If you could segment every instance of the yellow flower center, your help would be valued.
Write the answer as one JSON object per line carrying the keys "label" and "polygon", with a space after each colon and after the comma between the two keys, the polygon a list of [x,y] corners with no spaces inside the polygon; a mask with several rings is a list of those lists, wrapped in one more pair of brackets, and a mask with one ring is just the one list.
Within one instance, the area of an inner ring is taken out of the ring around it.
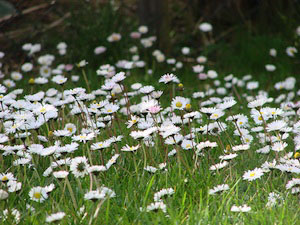
{"label": "yellow flower center", "polygon": [[87,138],[85,137],[87,136],[83,135],[78,136],[81,138],[79,139],[82,139]]}
{"label": "yellow flower center", "polygon": [[182,103],[181,102],[177,102],[176,105],[176,107],[182,107]]}
{"label": "yellow flower center", "polygon": [[70,127],[66,129],[70,132],[71,132],[74,130]]}
{"label": "yellow flower center", "polygon": [[44,107],[43,106],[40,110],[41,113],[45,113],[46,112],[46,108]]}
{"label": "yellow flower center", "polygon": [[3,183],[4,182],[8,180],[7,176],[3,176],[2,179]]}
{"label": "yellow flower center", "polygon": [[244,123],[241,121],[238,123],[241,125]]}
{"label": "yellow flower center", "polygon": [[182,88],[184,86],[182,85],[184,84],[180,83],[179,82],[178,87]]}
{"label": "yellow flower center", "polygon": [[132,119],[132,123],[136,123],[138,121],[134,119],[133,121]]}
{"label": "yellow flower center", "polygon": [[113,111],[110,109],[108,109],[107,112],[111,113]]}
{"label": "yellow flower center", "polygon": [[40,192],[36,192],[33,194],[34,198],[39,199],[41,198],[41,193]]}
{"label": "yellow flower center", "polygon": [[251,172],[250,174],[250,178],[251,177],[255,176],[255,172]]}
{"label": "yellow flower center", "polygon": [[191,104],[186,104],[186,109],[189,109],[187,110],[191,109]]}
{"label": "yellow flower center", "polygon": [[259,115],[258,120],[262,121],[262,116],[260,116]]}
{"label": "yellow flower center", "polygon": [[189,144],[187,144],[186,147],[187,148],[191,147],[191,145]]}

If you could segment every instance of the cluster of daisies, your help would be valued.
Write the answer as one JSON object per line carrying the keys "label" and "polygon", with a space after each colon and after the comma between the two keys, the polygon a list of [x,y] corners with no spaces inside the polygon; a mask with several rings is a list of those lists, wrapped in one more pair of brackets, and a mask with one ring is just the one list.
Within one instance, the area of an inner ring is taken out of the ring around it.
{"label": "cluster of daisies", "polygon": [[[22,64],[18,71],[11,71],[11,79],[4,79],[0,85],[0,148],[1,152],[0,199],[6,201],[17,196],[25,200],[26,209],[32,213],[36,211],[33,202],[39,203],[50,201],[49,196],[55,193],[62,193],[61,199],[65,197],[64,193],[68,190],[74,209],[80,209],[83,221],[88,215],[74,193],[80,191],[84,201],[96,202],[96,208],[90,219],[90,223],[97,217],[102,204],[105,200],[119,196],[111,187],[107,187],[100,182],[99,175],[121,164],[125,168],[124,159],[128,158],[142,161],[142,170],[146,173],[168,173],[170,164],[183,167],[191,173],[195,172],[205,158],[209,159],[208,173],[230,172],[235,166],[235,161],[256,155],[268,155],[267,160],[262,164],[243,172],[242,179],[246,182],[252,182],[275,170],[295,176],[300,173],[300,122],[297,118],[300,114],[299,90],[296,90],[296,80],[293,76],[275,84],[274,89],[278,90],[278,96],[269,96],[268,92],[260,90],[259,84],[250,74],[239,78],[231,74],[221,78],[217,71],[206,68],[206,57],[200,56],[195,59],[192,69],[197,79],[208,81],[190,96],[186,96],[185,87],[174,73],[184,65],[172,58],[167,59],[161,51],[155,49],[152,53],[154,60],[172,65],[172,72],[163,75],[157,80],[161,88],[157,89],[152,85],[144,85],[140,83],[127,84],[126,80],[133,68],[145,68],[146,62],[140,59],[138,45],[131,48],[132,60],[119,60],[115,65],[103,64],[95,72],[102,82],[96,90],[91,90],[84,68],[89,64],[84,59],[76,64],[63,64],[55,65],[55,56],[48,54],[38,56],[42,45],[27,43],[22,48],[33,61]],[[172,187],[155,192],[153,202],[140,208],[142,212],[162,210],[167,216],[167,206],[163,199],[176,193]],[[139,40],[142,47],[150,48],[156,40],[154,36],[144,37],[148,30],[147,26],[142,26],[130,34],[131,38]],[[17,208],[3,210],[0,217],[3,222],[10,216],[14,218],[14,223],[20,222],[20,213]],[[214,196],[230,190],[232,187],[225,183],[209,188],[208,195]],[[292,194],[300,193],[300,182],[298,178],[292,178],[286,185],[286,189]],[[80,87],[67,88],[68,84],[82,79],[74,73],[79,67],[88,89]],[[213,26],[204,22],[199,28],[208,42],[212,42],[211,34]],[[283,199],[279,193],[271,192],[266,205],[271,208]],[[59,211],[46,216],[46,222],[53,222],[61,220],[66,216],[65,212]],[[30,77],[31,90],[17,88],[17,82],[23,79],[23,75]],[[252,207],[246,205],[238,206],[232,205],[231,212],[250,212]],[[62,42],[57,45],[58,55],[67,55],[67,44]],[[121,34],[114,33],[107,37],[107,42],[119,42],[122,38]],[[35,84],[47,84],[51,85],[49,89],[35,92]],[[74,183],[88,180],[88,189],[74,187]],[[293,58],[297,53],[296,47],[288,47],[285,52]],[[106,46],[97,46],[94,51],[96,55],[105,53]],[[30,180],[30,190],[25,189],[22,177]],[[186,152],[191,152],[192,167],[187,161],[185,156]],[[182,55],[188,55],[192,52],[187,46],[182,49]],[[33,179],[44,180],[43,186],[28,178],[29,173]],[[276,66],[268,64],[265,69],[272,72],[276,70]],[[270,56],[276,57],[277,49],[270,49]],[[4,53],[0,53],[0,58],[4,58]],[[2,79],[5,74],[1,72]]]}

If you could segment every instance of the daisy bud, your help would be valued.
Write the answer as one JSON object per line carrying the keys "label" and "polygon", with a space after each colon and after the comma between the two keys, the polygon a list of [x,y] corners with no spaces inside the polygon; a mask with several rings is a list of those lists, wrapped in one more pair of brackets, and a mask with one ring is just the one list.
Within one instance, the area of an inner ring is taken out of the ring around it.
{"label": "daisy bud", "polygon": [[300,153],[298,152],[297,151],[294,155],[295,160],[296,159],[300,158]]}
{"label": "daisy bud", "polygon": [[35,82],[34,78],[30,78],[28,82],[30,84],[34,84]]}
{"label": "daisy bud", "polygon": [[191,104],[187,103],[189,104],[186,104],[186,108],[185,106],[186,110],[191,110],[192,107]]}
{"label": "daisy bud", "polygon": [[226,146],[226,151],[229,152],[231,148],[229,144]]}

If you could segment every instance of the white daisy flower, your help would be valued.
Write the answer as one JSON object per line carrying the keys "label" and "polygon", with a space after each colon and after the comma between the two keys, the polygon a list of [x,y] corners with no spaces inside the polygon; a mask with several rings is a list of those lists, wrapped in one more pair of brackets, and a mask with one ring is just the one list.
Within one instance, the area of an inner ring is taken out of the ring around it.
{"label": "white daisy flower", "polygon": [[264,173],[264,171],[260,168],[256,168],[253,170],[248,170],[248,171],[244,173],[243,177],[243,181],[244,180],[252,181],[261,177]]}

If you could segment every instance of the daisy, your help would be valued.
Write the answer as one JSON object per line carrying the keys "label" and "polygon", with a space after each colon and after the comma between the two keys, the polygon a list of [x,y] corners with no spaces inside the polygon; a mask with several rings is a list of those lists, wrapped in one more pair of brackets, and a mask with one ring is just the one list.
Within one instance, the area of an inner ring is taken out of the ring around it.
{"label": "daisy", "polygon": [[104,193],[99,191],[100,190],[96,190],[94,191],[90,191],[86,193],[85,192],[84,199],[86,200],[90,200],[95,201],[100,199],[104,199],[105,198],[105,194]]}
{"label": "daisy", "polygon": [[121,34],[117,33],[112,33],[107,39],[108,42],[117,42],[121,40]]}
{"label": "daisy", "polygon": [[216,193],[224,191],[229,190],[229,186],[226,184],[220,184],[222,185],[218,185],[212,189],[209,189],[208,193],[211,195],[215,195]]}
{"label": "daisy", "polygon": [[32,70],[33,69],[33,65],[30,63],[25,63],[21,66],[21,70],[24,72],[28,72]]}
{"label": "daisy", "polygon": [[209,170],[213,170],[212,171],[221,169],[225,167],[229,164],[227,161],[225,161],[220,163],[219,163],[211,166],[209,169]]}
{"label": "daisy", "polygon": [[63,179],[67,177],[69,173],[68,171],[55,171],[57,172],[53,172],[53,176],[58,179]]}
{"label": "daisy", "polygon": [[234,99],[230,99],[232,100],[225,101],[222,103],[218,104],[218,105],[217,107],[222,110],[224,110],[230,108],[236,104],[237,103]]}
{"label": "daisy", "polygon": [[31,188],[30,192],[29,193],[30,199],[37,202],[41,202],[40,203],[46,200],[48,197],[47,191],[42,187],[39,186]]}
{"label": "daisy", "polygon": [[65,215],[65,213],[63,212],[59,212],[52,214],[46,217],[46,222],[49,223],[55,222],[63,219]]}
{"label": "daisy", "polygon": [[138,122],[140,118],[134,115],[131,115],[131,119],[126,122],[127,126],[127,128],[130,128],[131,127]]}
{"label": "daisy", "polygon": [[3,83],[6,87],[11,88],[15,87],[16,85],[14,81],[9,79],[7,79],[3,81]]}
{"label": "daisy", "polygon": [[11,74],[11,78],[16,81],[18,81],[22,79],[23,77],[21,73],[17,72],[12,72]]}
{"label": "daisy", "polygon": [[178,78],[173,74],[172,73],[170,74],[166,73],[168,74],[164,74],[159,80],[160,83],[162,83],[166,84],[170,82],[178,83],[180,82]]}
{"label": "daisy", "polygon": [[160,127],[160,135],[164,138],[175,135],[176,134],[181,130],[181,128],[176,126],[172,124],[171,125],[163,126]]}
{"label": "daisy", "polygon": [[281,120],[276,120],[268,124],[266,128],[268,132],[273,131],[280,130],[287,126],[287,123],[285,121]]}
{"label": "daisy", "polygon": [[286,142],[276,142],[274,143],[273,143],[272,147],[271,147],[273,151],[279,152],[284,150],[288,145]]}
{"label": "daisy", "polygon": [[145,86],[139,89],[139,93],[140,92],[144,94],[149,94],[154,91],[154,87],[150,85],[146,86]]}
{"label": "daisy", "polygon": [[3,215],[2,220],[3,222],[6,221],[7,218],[12,218],[8,221],[10,221],[8,224],[11,224],[12,221],[10,220],[13,219],[13,224],[18,224],[20,222],[21,214],[17,209],[13,208],[9,210],[7,209],[3,210],[2,215]]}
{"label": "daisy", "polygon": [[288,181],[288,183],[286,185],[286,189],[290,189],[295,186],[299,186],[300,184],[300,179],[298,178],[293,178],[292,180]]}
{"label": "daisy", "polygon": [[110,79],[114,82],[117,83],[123,81],[126,77],[125,73],[124,72],[120,72],[116,74]]}
{"label": "daisy", "polygon": [[201,142],[196,146],[199,151],[203,150],[201,149],[209,148],[213,148],[218,146],[216,142],[213,142],[207,141],[205,142]]}
{"label": "daisy", "polygon": [[250,145],[248,144],[243,144],[245,145],[241,145],[233,146],[232,149],[234,151],[248,150],[250,147]]}
{"label": "daisy", "polygon": [[92,150],[97,150],[106,148],[110,146],[111,144],[111,142],[107,141],[102,141],[104,142],[99,142],[92,144],[91,149]]}
{"label": "daisy", "polygon": [[177,152],[176,149],[171,150],[168,154],[168,158],[169,157],[176,155]]}
{"label": "daisy", "polygon": [[112,165],[116,163],[117,160],[120,155],[118,154],[114,154],[116,155],[113,155],[111,159],[106,163],[106,168],[109,169]]}
{"label": "daisy", "polygon": [[88,169],[88,173],[92,173],[96,175],[98,175],[100,171],[101,172],[106,171],[107,169],[105,166],[101,165],[93,165],[95,166],[90,166]]}
{"label": "daisy", "polygon": [[267,101],[267,99],[265,98],[261,98],[257,99],[248,103],[248,107],[251,108],[255,108],[263,106]]}
{"label": "daisy", "polygon": [[83,133],[80,135],[74,136],[71,138],[75,141],[77,141],[87,143],[85,142],[91,140],[95,137],[95,133],[92,132],[87,134]]}
{"label": "daisy", "polygon": [[190,100],[187,98],[185,98],[183,97],[178,96],[174,98],[173,99],[171,103],[172,108],[175,109],[184,110],[189,103],[190,105]]}
{"label": "daisy", "polygon": [[277,55],[277,50],[273,48],[269,50],[269,55],[273,57],[276,57]]}
{"label": "daisy", "polygon": [[0,200],[4,200],[8,198],[9,194],[5,191],[1,189],[0,190]]}
{"label": "daisy", "polygon": [[270,192],[272,193],[269,193],[267,205],[266,203],[266,207],[274,207],[277,203],[278,200],[282,200],[282,197],[278,194],[274,192]]}
{"label": "daisy", "polygon": [[276,70],[276,66],[271,64],[267,64],[266,66],[265,64],[265,69],[270,72],[272,72]]}
{"label": "daisy", "polygon": [[10,180],[7,184],[8,188],[8,192],[16,192],[20,191],[22,187],[22,183],[21,182],[13,181],[15,180]]}
{"label": "daisy", "polygon": [[238,156],[238,154],[227,154],[229,155],[224,155],[218,157],[222,160],[230,160]]}
{"label": "daisy", "polygon": [[120,107],[119,106],[115,104],[109,103],[110,104],[106,104],[102,110],[102,113],[105,114],[112,114],[116,112]]}
{"label": "daisy", "polygon": [[192,149],[195,145],[196,143],[190,140],[184,139],[181,144],[181,147],[186,150],[188,150]]}
{"label": "daisy", "polygon": [[152,203],[146,207],[146,210],[147,212],[152,211],[158,211],[156,210],[161,209],[165,214],[166,212],[166,205],[161,201],[156,202]]}
{"label": "daisy", "polygon": [[169,137],[165,139],[165,144],[169,145],[173,145],[182,141],[183,140],[183,136],[181,134],[177,134],[173,136],[175,137],[173,138],[174,137]]}
{"label": "daisy", "polygon": [[248,171],[244,173],[243,177],[243,181],[244,180],[252,181],[261,177],[264,173],[262,169],[260,168],[256,168],[253,170],[248,170]]}
{"label": "daisy", "polygon": [[121,149],[121,151],[128,152],[133,152],[137,150],[140,146],[139,144],[136,146],[130,146],[126,144],[126,146],[123,146]]}
{"label": "daisy", "polygon": [[146,171],[151,173],[155,173],[158,169],[152,166],[148,166],[144,168],[145,171],[146,169]]}
{"label": "daisy", "polygon": [[0,181],[5,182],[11,181],[12,180],[16,180],[16,179],[12,173],[1,173],[0,176]]}
{"label": "daisy", "polygon": [[34,113],[38,115],[40,114],[44,114],[53,112],[57,112],[58,111],[53,105],[47,104],[42,105],[42,104],[38,106],[33,110]]}
{"label": "daisy", "polygon": [[75,125],[72,123],[67,123],[65,126],[64,130],[68,130],[69,131],[71,135],[77,132],[75,131],[77,130]]}
{"label": "daisy", "polygon": [[57,75],[53,77],[52,80],[53,82],[59,84],[60,85],[64,84],[67,80],[67,78],[61,75]]}
{"label": "daisy", "polygon": [[71,136],[72,134],[67,130],[56,130],[52,133],[56,136],[59,137]]}
{"label": "daisy", "polygon": [[107,48],[103,46],[99,46],[94,49],[94,54],[97,55],[101,54],[105,52]]}
{"label": "daisy", "polygon": [[266,146],[255,151],[258,153],[267,154],[270,152],[270,147],[271,146],[267,145]]}
{"label": "daisy", "polygon": [[40,73],[40,75],[45,78],[47,78],[51,76],[51,72],[52,72],[51,68],[45,65],[45,66],[40,67],[40,71],[39,69]]}
{"label": "daisy", "polygon": [[237,206],[233,205],[231,208],[231,211],[234,212],[247,212],[251,211],[251,207],[250,207],[245,204],[246,205],[241,206]]}
{"label": "daisy", "polygon": [[81,68],[86,66],[88,63],[86,60],[81,60],[80,62],[76,64],[77,66],[77,67]]}
{"label": "daisy", "polygon": [[157,191],[154,195],[154,202],[158,202],[163,200],[161,198],[167,195],[169,196],[174,194],[175,192],[173,188],[168,188],[166,189],[161,189],[158,193]]}
{"label": "daisy", "polygon": [[75,177],[83,177],[88,174],[88,172],[87,170],[89,167],[88,161],[86,157],[77,157],[73,158],[70,165],[70,169],[72,173],[73,173]]}
{"label": "daisy", "polygon": [[215,112],[211,114],[210,119],[215,120],[216,120],[225,115],[224,111],[219,110],[215,111]]}
{"label": "daisy", "polygon": [[204,22],[199,25],[199,29],[203,32],[208,32],[212,31],[213,28],[212,25],[206,22]]}
{"label": "daisy", "polygon": [[297,52],[298,54],[298,50],[294,47],[287,47],[286,50],[286,54],[291,57],[294,57]]}
{"label": "daisy", "polygon": [[212,70],[208,70],[207,73],[207,77],[211,78],[209,79],[214,79],[218,77],[218,73],[216,71]]}

